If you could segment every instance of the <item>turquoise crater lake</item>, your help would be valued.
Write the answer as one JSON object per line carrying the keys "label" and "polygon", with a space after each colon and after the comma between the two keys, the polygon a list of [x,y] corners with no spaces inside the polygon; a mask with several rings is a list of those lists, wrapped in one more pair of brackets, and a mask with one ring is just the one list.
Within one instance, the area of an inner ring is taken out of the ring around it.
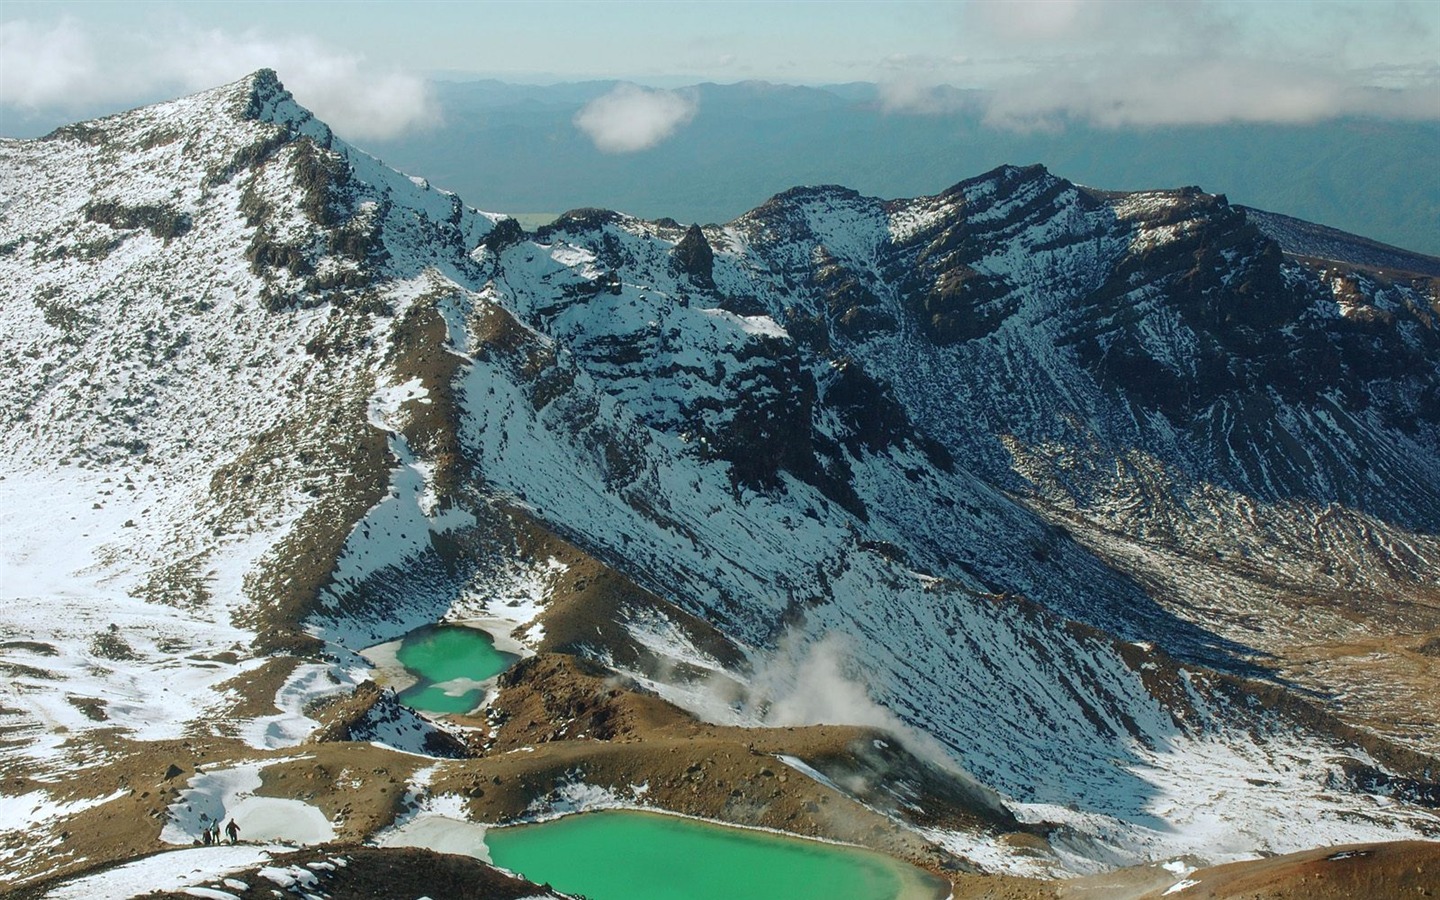
{"label": "turquoise crater lake", "polygon": [[544,823],[490,829],[485,840],[494,863],[538,883],[547,882],[562,892],[579,893],[593,900],[789,900],[812,897],[830,900],[937,900],[949,894],[949,885],[916,867],[872,851],[751,830],[726,827],[673,816],[625,810],[572,815]]}
{"label": "turquoise crater lake", "polygon": [[507,669],[519,657],[496,649],[494,639],[483,631],[462,626],[434,625],[415,630],[406,635],[395,654],[396,658],[419,681],[399,694],[399,701],[418,710],[434,713],[464,713],[472,710],[484,699],[480,683]]}

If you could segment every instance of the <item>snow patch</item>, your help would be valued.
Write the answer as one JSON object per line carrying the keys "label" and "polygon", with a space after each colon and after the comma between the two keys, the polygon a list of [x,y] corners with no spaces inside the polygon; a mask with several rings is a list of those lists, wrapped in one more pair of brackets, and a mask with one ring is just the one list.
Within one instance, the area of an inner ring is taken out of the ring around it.
{"label": "snow patch", "polygon": [[179,891],[208,882],[214,882],[231,873],[244,870],[268,861],[274,853],[287,852],[293,848],[282,846],[237,845],[203,847],[159,853],[65,883],[44,894],[44,900],[93,900],[97,898],[125,898],[142,896],[159,891]]}
{"label": "snow patch", "polygon": [[70,801],[56,801],[44,789],[23,794],[5,797],[4,803],[0,803],[0,832],[24,832],[40,825],[49,823],[107,803],[126,795],[126,791],[118,790],[108,796]]}
{"label": "snow patch", "polygon": [[364,670],[342,668],[327,664],[303,664],[296,667],[277,693],[274,703],[282,712],[257,718],[246,723],[240,734],[248,745],[257,749],[277,749],[293,746],[301,742],[318,727],[318,723],[305,714],[304,710],[319,699],[352,692],[365,676]]}
{"label": "snow patch", "polygon": [[491,859],[485,843],[486,826],[470,820],[466,800],[458,795],[446,794],[426,797],[420,801],[418,808],[391,827],[379,832],[371,841],[378,847],[414,847],[427,849],[437,852],[464,855],[489,863]]}
{"label": "snow patch", "polygon": [[195,775],[167,811],[168,817],[160,836],[161,841],[172,844],[191,844],[200,839],[201,831],[216,824],[226,825],[232,819],[239,829],[240,838],[247,841],[283,842],[302,845],[321,843],[335,839],[334,827],[317,807],[299,800],[260,796],[253,793],[262,786],[261,769],[287,760],[268,760]]}

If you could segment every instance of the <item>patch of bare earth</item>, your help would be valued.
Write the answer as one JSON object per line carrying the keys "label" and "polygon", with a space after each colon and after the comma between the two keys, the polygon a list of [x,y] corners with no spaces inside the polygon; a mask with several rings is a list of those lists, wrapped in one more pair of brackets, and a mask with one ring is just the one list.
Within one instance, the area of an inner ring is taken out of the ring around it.
{"label": "patch of bare earth", "polygon": [[37,880],[73,873],[96,865],[141,856],[166,847],[159,840],[168,806],[176,800],[194,774],[212,767],[223,767],[238,754],[250,752],[241,743],[225,738],[205,738],[137,743],[113,732],[90,732],[66,745],[43,768],[19,756],[0,760],[0,802],[17,802],[11,798],[42,793],[56,804],[83,804],[113,798],[75,813],[40,822],[27,831],[7,833],[20,846],[0,846],[0,850],[19,851],[0,869],[0,892]]}
{"label": "patch of bare earth", "polygon": [[[1330,847],[1259,860],[1241,862],[1198,870],[1186,878],[1195,883],[1169,896],[1192,900],[1343,900],[1440,897],[1440,842],[1405,841],[1401,842]],[[1140,900],[1158,900],[1168,888],[1145,893]]]}
{"label": "patch of bare earth", "polygon": [[[471,898],[475,900],[511,900],[559,897],[541,886],[507,874],[469,857],[445,854],[411,848],[378,848],[352,844],[331,844],[275,856],[262,867],[239,871],[195,885],[247,900],[273,900],[279,883],[266,875],[272,872],[282,879],[300,877],[305,894],[336,900],[377,900],[402,897]],[[16,892],[14,900],[39,900],[52,885]],[[160,892],[145,895],[153,900],[187,900],[195,894]]]}
{"label": "patch of bare earth", "polygon": [[[751,728],[710,725],[592,663],[561,654],[544,654],[522,661],[501,677],[501,693],[484,718],[455,720],[490,733],[481,758],[441,765],[431,790],[465,795],[473,819],[500,823],[517,819],[578,783],[607,789],[620,800],[713,820],[859,844],[909,860],[935,872],[974,871],[974,867],[931,844],[897,820],[935,827],[980,829],[999,834],[1026,830],[1005,812],[994,808],[949,774],[918,759],[881,731],[851,726]],[[797,757],[824,774],[830,785],[813,779],[777,759],[781,754]]]}
{"label": "patch of bare earth", "polygon": [[1057,900],[1059,888],[1055,882],[1003,875],[975,875],[959,874],[952,877],[953,889],[952,900]]}

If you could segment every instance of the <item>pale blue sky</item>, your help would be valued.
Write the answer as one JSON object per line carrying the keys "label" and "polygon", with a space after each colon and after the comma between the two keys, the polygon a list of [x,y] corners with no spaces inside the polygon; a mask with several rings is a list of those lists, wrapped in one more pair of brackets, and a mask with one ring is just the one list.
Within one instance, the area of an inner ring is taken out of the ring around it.
{"label": "pale blue sky", "polygon": [[1041,0],[1037,2],[860,2],[748,2],[615,2],[560,0],[513,2],[186,2],[82,2],[6,0],[2,19],[54,23],[70,18],[112,39],[210,28],[263,40],[306,35],[338,51],[363,55],[369,62],[427,73],[446,70],[523,79],[628,78],[638,80],[734,80],[748,78],[804,83],[880,80],[898,66],[935,67],[962,57],[949,71],[970,73],[978,85],[1006,66],[1056,56],[1120,51],[1275,55],[1360,68],[1391,64],[1436,64],[1440,57],[1440,3],[1283,0],[1232,2]]}
{"label": "pale blue sky", "polygon": [[618,78],[666,88],[703,80],[730,82],[751,79],[807,84],[869,81],[881,83],[895,108],[926,112],[945,111],[936,84],[992,90],[992,121],[1026,127],[1069,117],[1117,127],[1180,121],[1303,121],[1359,113],[1440,120],[1440,2],[1182,2],[1178,0],[1015,0],[1007,2],[560,2],[71,2],[8,0],[0,7],[0,116],[38,115],[48,110],[92,114],[234,80],[261,66],[273,66],[301,100],[342,128],[351,122],[378,133],[406,124],[374,112],[409,107],[425,118],[425,78],[486,76],[521,82]]}

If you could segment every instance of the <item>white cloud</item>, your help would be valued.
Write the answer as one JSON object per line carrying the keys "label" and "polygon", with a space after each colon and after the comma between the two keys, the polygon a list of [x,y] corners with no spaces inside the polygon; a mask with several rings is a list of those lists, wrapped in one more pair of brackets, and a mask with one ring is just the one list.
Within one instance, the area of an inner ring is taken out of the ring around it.
{"label": "white cloud", "polygon": [[1440,119],[1440,61],[1430,29],[1413,5],[1375,2],[1317,4],[1298,16],[1299,7],[1160,0],[1013,0],[966,4],[955,49],[969,56],[891,56],[880,62],[882,102],[890,112],[944,114],[976,108],[962,94],[945,92],[942,85],[960,83],[985,89],[984,119],[992,127],[1050,130],[1074,122],[1116,128],[1237,122],[1310,123],[1352,115],[1405,119]]}
{"label": "white cloud", "polygon": [[679,127],[689,122],[697,112],[698,102],[694,96],[683,92],[647,89],[637,85],[625,83],[587,104],[575,115],[574,124],[604,153],[627,153],[647,149],[670,137]]}
{"label": "white cloud", "polygon": [[28,109],[69,104],[79,94],[86,94],[88,86],[95,85],[114,91],[114,86],[98,78],[94,48],[87,35],[73,18],[66,17],[48,28],[22,19],[0,23],[0,104]]}
{"label": "white cloud", "polygon": [[299,101],[344,137],[359,139],[387,137],[436,123],[440,114],[424,79],[402,71],[368,66],[364,58],[304,37],[273,39],[253,30],[237,34],[178,25],[162,33],[93,35],[85,24],[68,17],[48,27],[17,19],[0,25],[1,104],[25,110],[82,110],[109,103],[137,103],[151,98],[204,89],[233,81],[261,68],[273,68]]}
{"label": "white cloud", "polygon": [[1013,39],[1046,41],[1071,38],[1079,31],[1088,30],[1092,13],[1103,8],[1100,4],[1086,3],[1081,0],[1013,0],[1006,3],[991,2],[974,4],[969,10],[973,17],[986,25],[999,36]]}
{"label": "white cloud", "polygon": [[1093,54],[1124,55],[1158,53],[1187,55],[1202,48],[1233,47],[1247,39],[1256,40],[1261,29],[1253,23],[1247,28],[1232,9],[1220,3],[1165,0],[1017,0],[992,2],[967,4],[963,19],[967,33],[992,52],[1040,57],[1059,54]]}
{"label": "white cloud", "polygon": [[439,122],[439,112],[425,81],[416,75],[392,70],[375,70],[366,66],[363,57],[336,51],[307,37],[273,40],[254,32],[236,36],[219,31],[191,32],[184,40],[168,42],[156,51],[156,61],[183,80],[191,91],[226,82],[262,68],[273,68],[298,100],[342,136],[357,139],[389,137]]}
{"label": "white cloud", "polygon": [[922,54],[896,54],[885,58],[879,65],[878,95],[882,108],[887,112],[935,115],[955,113],[973,109],[975,105],[974,91],[961,91],[951,85],[956,80],[962,81],[972,61],[965,56],[938,56]]}
{"label": "white cloud", "polygon": [[1015,129],[1055,127],[1069,121],[1081,121],[1102,127],[1117,128],[1174,125],[1203,125],[1236,122],[1311,123],[1339,117],[1373,115],[1403,119],[1440,119],[1440,94],[1434,87],[1412,86],[1400,89],[1378,87],[1363,73],[1336,72],[1312,66],[1253,59],[1146,57],[1073,65],[1056,65],[1036,74],[1004,80],[996,85],[984,112],[987,124]]}
{"label": "white cloud", "polygon": [[935,115],[957,112],[956,108],[949,102],[943,84],[932,84],[923,79],[913,78],[899,78],[879,82],[878,88],[881,105],[886,111]]}

